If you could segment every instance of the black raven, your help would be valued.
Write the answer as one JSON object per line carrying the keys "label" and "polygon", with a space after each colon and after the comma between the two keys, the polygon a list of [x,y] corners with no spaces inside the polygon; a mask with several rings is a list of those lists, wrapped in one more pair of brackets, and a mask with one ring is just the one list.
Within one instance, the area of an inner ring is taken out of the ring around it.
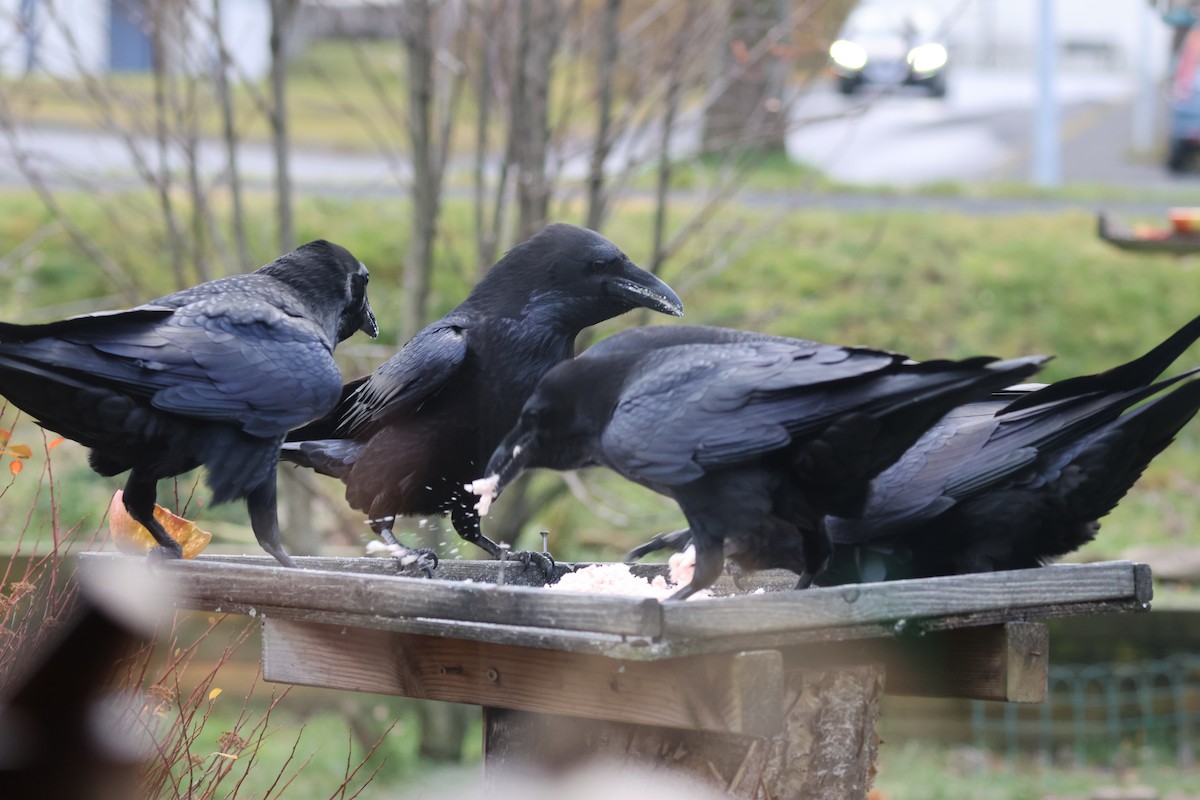
{"label": "black raven", "polygon": [[676,500],[688,521],[697,552],[694,579],[672,597],[679,600],[714,582],[727,555],[747,568],[785,567],[800,574],[799,587],[807,586],[829,558],[829,545],[818,523],[826,513],[855,513],[863,502],[869,480],[891,463],[949,408],[995,390],[1035,371],[1045,360],[1038,356],[1003,362],[988,358],[915,363],[898,354],[862,348],[837,346],[717,328],[666,326],[641,328],[617,334],[548,372],[523,408],[518,423],[492,455],[485,480],[476,484],[483,506],[525,467],[569,469],[605,465],[627,478]]}
{"label": "black raven", "polygon": [[[834,558],[820,582],[830,584],[1035,567],[1077,549],[1095,537],[1101,518],[1112,510],[1148,466],[1200,408],[1200,381],[1190,381],[1165,392],[1197,370],[1155,383],[1157,376],[1200,335],[1200,316],[1146,355],[1105,372],[1068,379],[1032,392],[1001,392],[989,401],[970,404],[950,412],[893,465],[874,479],[863,515],[855,519],[832,517],[824,522],[834,545]],[[1135,404],[1160,393],[1159,397],[1130,410]]]}
{"label": "black raven", "polygon": [[276,508],[276,455],[286,432],[328,412],[338,401],[343,380],[332,356],[335,345],[359,329],[374,337],[379,332],[366,295],[368,270],[344,248],[325,241],[314,241],[249,274],[221,278],[158,299],[129,310],[97,313],[34,326],[0,323],[0,392],[44,427],[91,448],[89,464],[106,477],[129,471],[122,499],[131,516],[147,528],[159,544],[154,554],[178,558],[182,551],[153,517],[157,481],[204,465],[215,504],[245,497],[254,533],[262,547],[286,567],[294,564],[281,547]]}
{"label": "black raven", "polygon": [[[675,316],[682,315],[682,303],[666,283],[637,267],[613,244],[592,230],[556,223],[514,248],[489,270],[461,305],[423,330],[371,375],[347,385],[343,403],[328,417],[291,434],[281,457],[344,481],[349,505],[366,513],[375,531],[390,545],[398,545],[391,529],[394,516],[449,513],[457,534],[499,559],[501,548],[482,534],[473,499],[464,486],[481,475],[486,459],[517,418],[518,412],[540,377],[555,364],[573,356],[576,336],[585,328],[641,306]],[[428,572],[437,562],[432,553],[420,552],[418,564]]]}

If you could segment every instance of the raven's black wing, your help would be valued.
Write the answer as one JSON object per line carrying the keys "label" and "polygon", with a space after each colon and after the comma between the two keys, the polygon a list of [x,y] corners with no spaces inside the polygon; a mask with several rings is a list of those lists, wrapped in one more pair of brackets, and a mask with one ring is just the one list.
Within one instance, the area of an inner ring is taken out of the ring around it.
{"label": "raven's black wing", "polygon": [[808,343],[788,344],[771,340],[719,346],[692,345],[656,350],[641,361],[639,375],[626,386],[600,441],[607,463],[619,472],[652,483],[677,486],[702,476],[706,467],[734,464],[787,445],[807,414],[796,393],[817,385],[863,376],[896,363],[899,356],[869,350]]}
{"label": "raven's black wing", "polygon": [[[110,312],[34,327],[38,337],[27,334],[15,345],[0,344],[0,352],[8,359],[39,370],[44,377],[60,376],[68,384],[105,388],[143,401],[155,409],[197,419],[236,424],[251,436],[274,437],[326,412],[337,400],[341,382],[329,340],[313,322],[284,313],[268,303],[256,299],[228,296],[207,298],[182,308],[171,310],[144,307],[124,312]],[[0,340],[9,341],[9,331],[0,331]]]}
{"label": "raven's black wing", "polygon": [[442,321],[423,329],[398,352],[368,377],[351,397],[349,406],[344,412],[338,428],[338,436],[353,437],[370,430],[394,415],[414,413],[420,406],[439,393],[462,366],[467,354],[467,334],[462,326]]}
{"label": "raven's black wing", "polygon": [[929,521],[957,503],[1000,489],[1020,480],[1049,484],[1062,480],[1062,472],[1096,432],[1113,422],[1126,408],[1196,373],[1192,370],[1167,380],[1124,392],[1087,394],[1012,410],[1012,406],[995,416],[986,415],[990,403],[962,407],[946,415],[894,464],[873,480],[869,500],[860,519],[830,519],[826,525],[834,542],[859,543],[901,532]]}

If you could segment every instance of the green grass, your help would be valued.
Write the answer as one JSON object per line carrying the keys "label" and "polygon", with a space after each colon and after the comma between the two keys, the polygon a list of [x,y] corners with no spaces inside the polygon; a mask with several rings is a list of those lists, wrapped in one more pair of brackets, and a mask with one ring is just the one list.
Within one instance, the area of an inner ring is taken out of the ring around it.
{"label": "green grass", "polygon": [[1088,800],[1099,790],[1121,787],[1152,787],[1163,797],[1195,798],[1200,776],[1195,770],[1180,770],[1164,758],[1159,764],[1152,761],[1144,766],[1115,768],[1051,766],[1029,757],[1007,760],[989,752],[963,747],[949,747],[919,742],[886,742],[880,747],[879,770],[875,785],[878,800]]}
{"label": "green grass", "polygon": [[[403,113],[405,98],[403,50],[396,42],[369,42],[352,45],[345,43],[315,43],[289,65],[288,105],[289,127],[293,144],[372,152],[381,146],[402,147],[407,140],[401,123],[385,112],[394,108]],[[0,80],[0,92],[17,122],[90,129],[117,126],[126,130],[149,130],[155,118],[155,85],[150,74],[113,73],[90,82],[59,79],[37,74]],[[177,120],[176,108],[187,109],[188,97],[194,95],[194,123],[181,123],[205,136],[220,136],[223,122],[209,79],[174,76],[167,84],[168,119]],[[270,86],[266,78],[256,83],[234,85],[231,91],[238,136],[249,141],[266,141],[271,135],[266,111],[270,106]],[[364,73],[375,77],[377,89],[364,79]]]}

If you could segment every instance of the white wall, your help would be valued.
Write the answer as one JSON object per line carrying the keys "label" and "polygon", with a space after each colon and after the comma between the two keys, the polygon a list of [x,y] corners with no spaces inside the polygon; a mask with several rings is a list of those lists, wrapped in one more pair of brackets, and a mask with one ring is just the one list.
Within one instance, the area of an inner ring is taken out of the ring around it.
{"label": "white wall", "polygon": [[[231,81],[258,80],[266,75],[270,64],[269,42],[270,26],[270,12],[267,0],[222,0],[221,35],[225,49],[233,62],[229,77]],[[189,40],[187,62],[183,67],[197,73],[206,73],[214,66],[217,50],[211,31],[211,3],[201,2],[193,14],[189,15],[188,26]]]}
{"label": "white wall", "polygon": [[[84,71],[97,71],[105,66],[108,55],[108,5],[106,0],[37,0],[34,17],[37,34],[37,63],[39,69],[57,75],[72,75]],[[25,68],[25,47],[22,34],[17,28],[21,0],[0,0],[0,68],[9,73],[23,73]]]}

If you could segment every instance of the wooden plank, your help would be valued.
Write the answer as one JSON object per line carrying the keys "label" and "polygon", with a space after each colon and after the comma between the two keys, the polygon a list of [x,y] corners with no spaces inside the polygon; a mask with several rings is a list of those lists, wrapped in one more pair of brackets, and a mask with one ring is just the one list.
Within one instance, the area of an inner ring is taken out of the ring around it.
{"label": "wooden plank", "polygon": [[484,643],[444,637],[414,635],[267,618],[263,631],[264,678],[274,681],[430,699],[675,728],[767,736],[781,731],[784,705],[782,657],[776,650],[701,657],[680,661],[636,662],[579,654]]}
{"label": "wooden plank", "polygon": [[[176,561],[154,563],[151,568],[167,576],[181,594],[183,607],[219,612],[226,608],[296,607],[318,612],[340,612],[372,617],[398,616],[453,619],[487,623],[514,624],[654,638],[661,634],[661,605],[654,599],[560,593],[525,587],[336,572],[322,570],[207,563],[203,561]],[[113,554],[85,554],[81,563],[91,569],[129,558]]]}
{"label": "wooden plank", "polygon": [[886,693],[890,695],[940,697],[1031,703],[1043,702],[1046,693],[1049,658],[1049,636],[1047,626],[1039,623],[1014,622],[1007,624],[943,631],[917,637],[908,636],[883,639],[837,642],[815,647],[808,645],[784,650],[786,668],[790,670],[821,668],[877,662],[887,669]]}
{"label": "wooden plank", "polygon": [[446,637],[549,650],[558,650],[632,660],[654,660],[671,657],[662,645],[650,639],[589,631],[582,631],[416,617],[372,616],[341,612],[329,612],[290,607],[248,606],[233,605],[221,606],[219,613],[250,614],[260,619],[274,619],[317,623],[336,626]]}
{"label": "wooden plank", "polygon": [[[400,568],[393,559],[380,557],[356,557],[352,558],[303,556],[293,558],[298,566],[304,569],[393,577],[425,578],[419,570]],[[436,580],[469,581],[499,584],[500,561],[454,559],[441,561],[434,573]],[[539,567],[527,568],[518,561],[511,559],[504,564],[505,586],[544,586],[545,578]],[[230,564],[271,568],[278,566],[277,562],[269,556],[231,555],[201,555],[196,562],[225,565]],[[558,577],[572,570],[576,565],[565,562],[556,562],[555,573]],[[663,565],[646,565],[658,567]]]}
{"label": "wooden plank", "polygon": [[[267,557],[223,558],[155,565],[185,595],[181,607],[232,613],[262,614],[336,624],[464,638],[645,660],[754,649],[778,649],[807,643],[881,637],[1072,615],[1147,609],[1152,589],[1148,567],[1121,562],[1046,567],[1041,569],[768,594],[663,604],[651,599],[561,593],[475,582],[480,575],[498,575],[498,562],[452,562],[460,582],[396,577],[391,563],[381,559],[305,559],[305,570],[283,570]],[[143,560],[111,554],[82,554],[83,572],[117,563],[144,564]],[[791,585],[786,572],[765,576],[769,586]],[[330,570],[343,564],[364,570],[362,575]],[[661,565],[644,565],[645,570],[661,569]]]}
{"label": "wooden plank", "polygon": [[[399,569],[393,559],[378,557],[332,557],[300,556],[293,559],[301,568],[384,576],[424,577],[418,572]],[[795,589],[796,574],[786,570],[764,570],[747,574],[739,578],[742,588],[738,588],[729,574],[723,574],[712,588],[720,596],[749,593],[756,590],[779,591]],[[499,583],[500,561],[454,559],[441,561],[434,575],[439,580]],[[512,586],[542,586],[545,580],[539,568],[527,569],[518,562],[510,559],[505,565],[505,584]],[[196,563],[234,564],[272,568],[279,566],[270,556],[234,555],[202,555],[196,559]],[[633,574],[648,579],[669,574],[667,565],[662,563],[632,563],[627,565]],[[555,576],[593,565],[594,562],[556,562]]]}
{"label": "wooden plank", "polygon": [[752,595],[731,599],[719,599],[663,603],[664,636],[674,639],[710,639],[726,636],[750,636],[829,627],[888,622],[898,632],[923,619],[992,611],[1007,613],[1035,607],[1118,600],[1141,602],[1145,590],[1133,564],[1125,561],[1083,565],[1059,565],[1035,569],[879,583]]}
{"label": "wooden plank", "polygon": [[983,611],[918,619],[906,619],[903,626],[898,627],[895,621],[780,631],[769,633],[756,632],[743,635],[727,635],[719,637],[667,638],[655,643],[653,658],[677,658],[704,653],[744,649],[749,647],[783,649],[795,646],[872,639],[888,639],[904,635],[927,635],[943,631],[1004,624],[1008,622],[1033,622],[1057,618],[1143,612],[1149,610],[1149,605],[1131,598],[1080,603],[1065,603],[1014,609],[1000,608]]}

